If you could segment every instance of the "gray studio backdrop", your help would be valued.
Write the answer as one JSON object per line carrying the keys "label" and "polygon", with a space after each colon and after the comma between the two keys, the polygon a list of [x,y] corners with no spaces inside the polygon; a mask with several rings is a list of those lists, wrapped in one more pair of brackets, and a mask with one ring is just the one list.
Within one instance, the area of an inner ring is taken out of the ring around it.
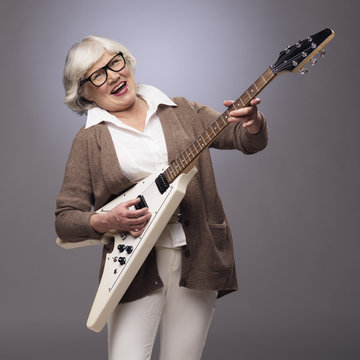
{"label": "gray studio backdrop", "polygon": [[358,113],[359,49],[357,18],[360,8],[358,1],[229,0],[197,1],[52,1],[44,0],[14,1],[4,0],[0,14],[1,42],[1,238],[0,267],[1,285],[0,358],[5,360],[22,359],[106,359],[106,331],[96,334],[86,329],[85,323],[96,290],[100,248],[96,247],[65,251],[55,245],[54,218],[55,198],[60,188],[66,161],[73,137],[85,121],[63,106],[62,71],[66,53],[73,43],[90,34],[98,34],[116,39],[124,43],[137,59],[137,82],[155,85],[171,96],[181,95],[221,110],[223,99],[235,99],[274,61],[283,48],[327,27],[335,29],[336,37],[327,47],[327,56],[305,76],[283,73],[261,93],[261,109],[269,120],[270,143],[265,151],[249,157],[233,152],[212,151],[218,185],[234,236],[240,291],[219,300],[203,359],[279,360],[360,359],[359,221],[359,135],[360,125]]}

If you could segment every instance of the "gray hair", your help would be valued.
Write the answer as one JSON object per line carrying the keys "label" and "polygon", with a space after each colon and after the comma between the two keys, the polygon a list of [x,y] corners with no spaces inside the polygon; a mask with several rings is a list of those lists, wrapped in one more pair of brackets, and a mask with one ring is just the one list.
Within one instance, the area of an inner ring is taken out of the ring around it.
{"label": "gray hair", "polygon": [[80,42],[74,44],[68,53],[66,59],[63,76],[63,82],[66,93],[64,103],[72,110],[81,115],[87,112],[87,110],[96,106],[96,104],[86,99],[84,95],[84,89],[80,86],[80,82],[89,69],[99,60],[105,51],[111,54],[115,54],[122,52],[130,71],[134,74],[135,68],[136,60],[124,46],[118,42],[113,40],[98,36],[88,36]]}

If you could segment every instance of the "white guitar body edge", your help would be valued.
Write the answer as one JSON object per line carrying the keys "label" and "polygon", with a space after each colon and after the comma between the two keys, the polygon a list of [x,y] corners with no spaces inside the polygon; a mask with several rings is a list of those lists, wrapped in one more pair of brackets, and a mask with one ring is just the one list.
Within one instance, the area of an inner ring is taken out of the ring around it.
{"label": "white guitar body edge", "polygon": [[[156,186],[155,180],[159,173],[151,175],[100,209],[96,212],[108,211],[117,205],[125,201],[136,198],[139,195],[143,195],[150,211],[152,215],[141,236],[135,238],[126,233],[126,237],[114,232],[104,234],[103,239],[90,239],[79,242],[64,242],[58,238],[56,242],[60,246],[66,249],[77,248],[83,246],[99,244],[107,244],[114,239],[114,250],[110,253],[106,254],[105,264],[103,274],[86,324],[88,328],[96,332],[100,332],[103,328],[142,265],[186,193],[187,187],[190,181],[197,171],[195,166],[187,173],[183,173],[176,178],[162,195]],[[126,249],[120,253],[118,249],[119,244]],[[130,248],[132,249],[131,254],[126,251]],[[119,263],[121,257],[124,264]]]}

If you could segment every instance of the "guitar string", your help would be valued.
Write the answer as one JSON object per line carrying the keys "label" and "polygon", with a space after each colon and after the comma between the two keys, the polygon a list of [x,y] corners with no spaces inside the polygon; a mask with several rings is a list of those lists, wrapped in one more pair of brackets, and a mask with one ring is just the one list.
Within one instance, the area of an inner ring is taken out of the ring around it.
{"label": "guitar string", "polygon": [[[302,40],[304,41],[300,42],[300,47],[298,47],[295,45],[294,44],[291,48],[287,49],[290,51],[288,52],[287,53],[285,49],[283,56],[282,55],[279,59],[279,61],[283,61],[283,59],[287,57],[292,54],[295,50],[295,53],[302,45],[305,41],[308,41],[306,40]],[[308,47],[308,48],[304,50],[302,51],[306,51],[310,48]]]}
{"label": "guitar string", "polygon": [[[276,67],[275,65],[276,70],[277,68],[280,72],[281,71],[287,67],[289,65],[284,63]],[[297,54],[288,60],[290,61],[288,62],[291,62],[295,60],[297,58],[301,56],[301,54]],[[312,49],[312,47],[309,47],[302,51],[304,52],[309,51],[307,50]],[[306,59],[312,52],[310,53],[305,57],[302,59]],[[289,55],[288,53],[287,55]]]}

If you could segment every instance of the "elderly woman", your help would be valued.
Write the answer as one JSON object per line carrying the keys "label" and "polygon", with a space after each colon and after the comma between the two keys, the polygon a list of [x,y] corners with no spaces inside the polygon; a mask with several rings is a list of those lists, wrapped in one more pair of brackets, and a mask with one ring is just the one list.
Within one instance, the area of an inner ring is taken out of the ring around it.
{"label": "elderly woman", "polygon": [[[79,131],[74,140],[67,164],[62,188],[57,198],[56,221],[56,232],[63,241],[76,242],[91,238],[101,238],[105,232],[113,230],[130,233],[133,237],[139,237],[151,216],[148,208],[133,209],[140,199],[135,199],[122,203],[105,213],[94,213],[92,209],[96,210],[162,166],[166,166],[178,156],[206,129],[218,118],[219,114],[210,108],[180,97],[171,99],[154,87],[137,84],[134,76],[135,60],[126,48],[119,43],[102,37],[90,36],[73,46],[68,54],[64,71],[65,103],[75,112],[87,115],[85,126]],[[109,359],[150,359],[157,330],[160,324],[160,359],[185,360],[200,359],[213,314],[216,299],[237,289],[231,232],[216,188],[209,150],[205,149],[197,163],[198,172],[191,181],[180,207],[181,221],[167,225],[108,322],[108,347]],[[232,111],[227,128],[212,142],[211,147],[222,149],[238,149],[247,155],[263,149],[267,142],[266,122],[256,106],[261,102],[254,98],[248,107]],[[103,253],[103,263],[106,254],[112,246],[105,246]],[[224,101],[224,106],[230,106],[233,101]]]}

